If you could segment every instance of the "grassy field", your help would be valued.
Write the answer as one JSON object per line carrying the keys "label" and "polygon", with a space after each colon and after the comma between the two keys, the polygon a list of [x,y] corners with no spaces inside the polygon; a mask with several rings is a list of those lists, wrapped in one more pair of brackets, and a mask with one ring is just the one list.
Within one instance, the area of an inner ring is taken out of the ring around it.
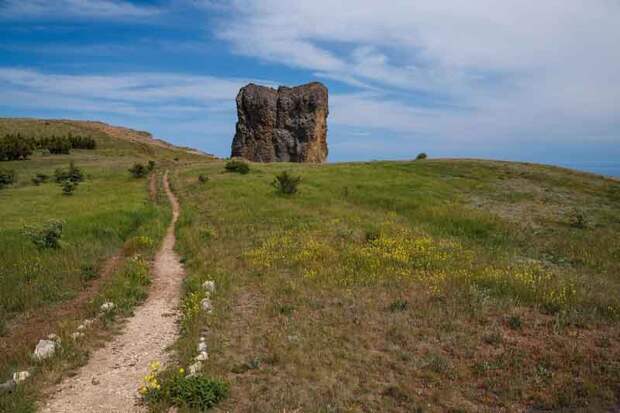
{"label": "grassy field", "polygon": [[[85,341],[75,342],[68,337],[83,319],[95,316],[102,302],[111,301],[116,304],[116,315],[127,315],[148,293],[149,261],[158,247],[170,219],[169,203],[158,185],[150,187],[150,178],[135,179],[127,170],[136,162],[156,161],[152,179],[156,184],[163,169],[197,157],[178,148],[165,148],[123,138],[120,133],[115,136],[70,122],[0,119],[0,135],[18,132],[27,137],[64,136],[68,134],[91,136],[97,140],[97,150],[74,150],[68,155],[52,155],[38,150],[26,161],[0,162],[0,168],[15,170],[17,182],[0,190],[0,341],[0,383],[8,379],[14,371],[34,368],[31,355],[37,341],[51,333],[59,334],[64,343],[62,352],[52,359],[34,367],[35,377],[13,394],[0,397],[0,411],[21,412],[34,411],[34,402],[41,394],[41,389],[59,379],[70,369],[85,362],[89,349],[109,336],[112,318],[102,320]],[[60,248],[39,248],[25,235],[24,228],[45,226],[51,220],[62,220],[63,230]],[[72,161],[86,176],[71,196],[64,195],[60,186],[54,180],[54,169],[68,167]],[[38,172],[51,176],[48,182],[36,186],[31,180]]]}
{"label": "grassy field", "polygon": [[[545,166],[485,161],[428,160],[411,162],[381,162],[325,165],[253,164],[249,175],[224,172],[224,162],[201,163],[178,169],[174,183],[184,209],[178,229],[180,247],[188,272],[182,338],[177,346],[181,366],[193,358],[198,337],[206,327],[210,354],[207,371],[231,383],[231,397],[215,411],[278,412],[524,411],[529,410],[601,411],[618,406],[620,377],[620,181]],[[287,170],[303,177],[298,195],[278,196],[270,184],[278,172]],[[213,316],[192,310],[203,295],[199,284],[208,278],[217,282]],[[198,175],[208,176],[208,182],[199,182]]]}

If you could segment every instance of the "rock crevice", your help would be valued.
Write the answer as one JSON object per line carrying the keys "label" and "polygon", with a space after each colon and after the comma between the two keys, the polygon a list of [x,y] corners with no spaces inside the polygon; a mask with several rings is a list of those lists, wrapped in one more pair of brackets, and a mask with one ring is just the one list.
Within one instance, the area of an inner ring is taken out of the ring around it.
{"label": "rock crevice", "polygon": [[257,162],[308,162],[317,163],[324,162],[328,155],[327,141],[328,89],[320,83],[314,82],[293,88],[285,87],[273,88],[250,84],[241,89],[236,98],[238,118],[235,135],[232,146],[232,157],[240,157]]}

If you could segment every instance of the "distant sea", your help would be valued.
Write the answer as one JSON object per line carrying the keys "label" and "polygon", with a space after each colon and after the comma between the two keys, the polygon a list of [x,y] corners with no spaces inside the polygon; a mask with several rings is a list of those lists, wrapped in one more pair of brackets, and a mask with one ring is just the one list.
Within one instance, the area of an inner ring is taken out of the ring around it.
{"label": "distant sea", "polygon": [[569,168],[598,174],[607,176],[620,177],[620,163],[614,162],[588,162],[586,163],[559,163],[556,165]]}

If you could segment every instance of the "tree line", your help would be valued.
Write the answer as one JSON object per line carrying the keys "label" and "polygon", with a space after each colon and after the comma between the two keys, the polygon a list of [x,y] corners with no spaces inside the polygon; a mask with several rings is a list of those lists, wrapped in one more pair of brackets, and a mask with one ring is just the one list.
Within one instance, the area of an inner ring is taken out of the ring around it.
{"label": "tree line", "polygon": [[72,149],[84,149],[91,150],[96,149],[96,141],[92,137],[69,134],[65,136],[57,136],[53,135],[48,137],[36,138],[26,137],[18,133],[16,134],[7,134],[3,137],[0,137],[0,161],[22,160],[27,159],[31,156],[34,150],[46,150],[53,154],[69,154]]}

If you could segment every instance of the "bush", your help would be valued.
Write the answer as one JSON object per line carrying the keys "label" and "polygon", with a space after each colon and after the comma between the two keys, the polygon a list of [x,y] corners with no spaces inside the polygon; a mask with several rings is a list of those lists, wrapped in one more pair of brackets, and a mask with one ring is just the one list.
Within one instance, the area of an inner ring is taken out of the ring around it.
{"label": "bush", "polygon": [[155,162],[156,161],[150,160],[148,162],[148,170],[151,171],[155,168]]}
{"label": "bush", "polygon": [[205,183],[207,182],[209,178],[205,175],[202,175],[202,174],[198,176],[198,181],[201,183]]}
{"label": "bush", "polygon": [[69,154],[72,148],[71,141],[67,138],[61,137],[57,137],[53,137],[45,140],[45,144],[44,148],[48,150],[52,154]]}
{"label": "bush", "polygon": [[15,170],[0,169],[0,189],[1,189],[6,186],[15,183],[16,179]]}
{"label": "bush", "polygon": [[571,226],[575,228],[584,229],[588,226],[588,220],[586,215],[584,211],[577,208],[576,208],[571,211],[569,218]]}
{"label": "bush", "polygon": [[205,411],[214,406],[220,401],[224,399],[228,396],[229,388],[227,384],[219,380],[213,379],[204,375],[188,376],[182,376],[178,375],[171,381],[168,392],[171,403],[179,407],[185,407],[199,411]]}
{"label": "bush", "polygon": [[298,185],[301,181],[301,177],[290,175],[287,171],[283,171],[283,172],[276,176],[272,184],[276,189],[278,193],[286,195],[290,195],[296,193]]}
{"label": "bush", "polygon": [[84,181],[84,174],[81,169],[75,166],[74,162],[70,162],[69,168],[66,170],[60,169],[56,169],[54,173],[56,182],[59,183],[69,180],[76,183]]}
{"label": "bush", "polygon": [[61,186],[63,193],[63,194],[68,196],[73,194],[78,185],[78,182],[75,182],[69,179],[62,181]]}
{"label": "bush", "polygon": [[232,160],[228,162],[227,162],[225,166],[226,171],[230,172],[234,172],[242,174],[246,174],[249,173],[250,169],[249,165],[245,162],[240,160]]}
{"label": "bush", "polygon": [[25,226],[22,233],[27,237],[40,249],[53,249],[58,248],[62,245],[60,240],[63,232],[64,222],[60,220],[51,220],[39,227],[33,226]]}
{"label": "bush", "polygon": [[140,163],[135,163],[129,170],[129,171],[132,175],[135,178],[139,178],[143,177],[147,175],[149,171],[147,167]]}
{"label": "bush", "polygon": [[42,173],[38,173],[32,178],[32,182],[37,186],[48,181],[49,177],[48,175]]}
{"label": "bush", "polygon": [[20,134],[14,135],[9,134],[0,139],[0,161],[6,160],[10,161],[13,160],[25,160],[31,155],[34,149],[34,144],[32,140],[21,136]]}
{"label": "bush", "polygon": [[81,149],[92,150],[96,149],[96,140],[90,137],[80,136],[73,136],[69,133],[68,139],[73,149]]}
{"label": "bush", "polygon": [[423,152],[417,155],[416,160],[422,160],[427,158],[427,154]]}

